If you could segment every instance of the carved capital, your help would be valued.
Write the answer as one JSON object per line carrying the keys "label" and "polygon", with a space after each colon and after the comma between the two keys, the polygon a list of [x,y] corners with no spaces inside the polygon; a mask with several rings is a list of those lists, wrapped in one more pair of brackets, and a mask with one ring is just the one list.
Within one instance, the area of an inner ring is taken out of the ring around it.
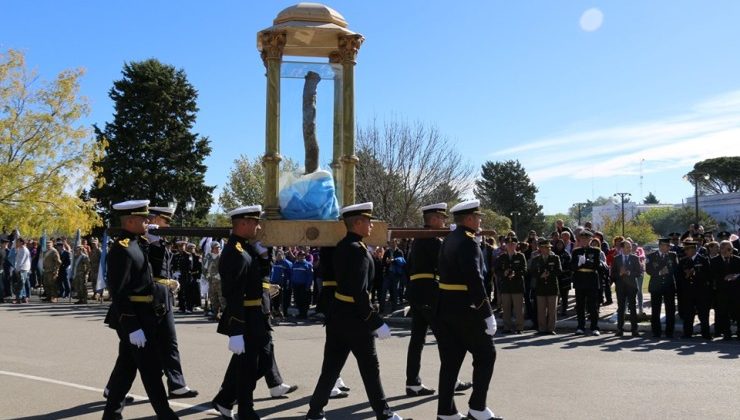
{"label": "carved capital", "polygon": [[338,37],[338,50],[330,53],[329,58],[330,63],[350,63],[354,64],[361,45],[364,40],[363,36],[359,34],[355,34],[353,35],[344,35]]}
{"label": "carved capital", "polygon": [[263,164],[267,164],[270,163],[275,162],[275,164],[279,163],[282,159],[281,155],[277,153],[267,153],[263,156],[262,160]]}
{"label": "carved capital", "polygon": [[268,60],[281,60],[283,55],[284,48],[287,40],[287,33],[284,31],[268,31],[259,33],[260,41],[262,48],[261,57],[266,67]]}

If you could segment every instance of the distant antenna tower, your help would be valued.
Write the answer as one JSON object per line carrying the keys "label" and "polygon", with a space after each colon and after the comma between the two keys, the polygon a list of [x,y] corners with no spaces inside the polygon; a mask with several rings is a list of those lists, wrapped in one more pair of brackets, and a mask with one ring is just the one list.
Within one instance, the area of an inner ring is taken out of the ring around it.
{"label": "distant antenna tower", "polygon": [[640,161],[639,170],[639,181],[640,196],[644,201],[643,188],[643,164],[645,160],[643,157]]}

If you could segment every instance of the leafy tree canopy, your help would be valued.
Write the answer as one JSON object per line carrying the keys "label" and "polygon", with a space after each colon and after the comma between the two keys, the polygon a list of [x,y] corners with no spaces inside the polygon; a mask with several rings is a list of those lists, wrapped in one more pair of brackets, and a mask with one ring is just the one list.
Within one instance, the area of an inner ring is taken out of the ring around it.
{"label": "leafy tree canopy", "polygon": [[83,72],[79,70],[64,70],[51,82],[40,81],[36,73],[27,69],[24,55],[15,49],[0,55],[0,224],[5,232],[18,227],[23,236],[39,236],[42,232],[70,234],[78,228],[87,233],[101,221],[94,210],[95,202],[84,197],[83,188],[95,178],[97,173],[91,166],[100,159],[106,144],[92,141],[89,130],[78,122],[89,113],[88,104],[79,95],[79,82]]}

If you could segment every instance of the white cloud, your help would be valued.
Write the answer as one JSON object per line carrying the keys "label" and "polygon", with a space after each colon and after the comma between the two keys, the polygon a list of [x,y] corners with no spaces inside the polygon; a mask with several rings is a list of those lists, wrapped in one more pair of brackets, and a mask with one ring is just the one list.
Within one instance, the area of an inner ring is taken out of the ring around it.
{"label": "white cloud", "polygon": [[527,169],[533,181],[537,182],[560,177],[575,179],[610,177],[619,174],[638,174],[641,160],[646,162],[644,173],[649,173],[684,167],[688,170],[698,161],[714,157],[740,154],[740,91],[733,91],[704,101],[694,106],[687,114],[587,131],[570,133],[525,142],[521,145],[494,152],[492,156],[503,158],[517,157]]}

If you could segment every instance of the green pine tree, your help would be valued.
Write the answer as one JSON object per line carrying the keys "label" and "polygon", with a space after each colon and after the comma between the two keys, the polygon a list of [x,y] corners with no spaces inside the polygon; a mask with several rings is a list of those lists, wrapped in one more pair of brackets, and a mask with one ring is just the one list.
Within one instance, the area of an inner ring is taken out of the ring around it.
{"label": "green pine tree", "polygon": [[492,210],[500,215],[512,218],[512,224],[520,238],[526,237],[529,230],[535,230],[540,235],[544,226],[544,217],[541,206],[536,202],[537,187],[532,183],[526,171],[516,159],[503,162],[487,162],[482,165],[481,179],[476,181],[475,195],[480,199],[483,206]]}
{"label": "green pine tree", "polygon": [[98,200],[103,218],[110,219],[110,204],[123,200],[137,198],[150,199],[153,206],[165,205],[174,199],[179,202],[176,214],[177,221],[184,212],[184,203],[191,197],[196,201],[195,211],[183,214],[187,222],[203,221],[213,202],[212,193],[215,187],[205,185],[204,177],[206,170],[204,160],[211,152],[208,138],[192,132],[198,109],[196,103],[197,91],[188,81],[184,71],[150,58],[146,61],[126,63],[122,72],[123,78],[115,82],[109,94],[115,105],[113,121],[105,124],[104,130],[94,127],[97,141],[108,144],[105,157],[96,165],[101,171],[103,180],[91,188],[90,195]]}

